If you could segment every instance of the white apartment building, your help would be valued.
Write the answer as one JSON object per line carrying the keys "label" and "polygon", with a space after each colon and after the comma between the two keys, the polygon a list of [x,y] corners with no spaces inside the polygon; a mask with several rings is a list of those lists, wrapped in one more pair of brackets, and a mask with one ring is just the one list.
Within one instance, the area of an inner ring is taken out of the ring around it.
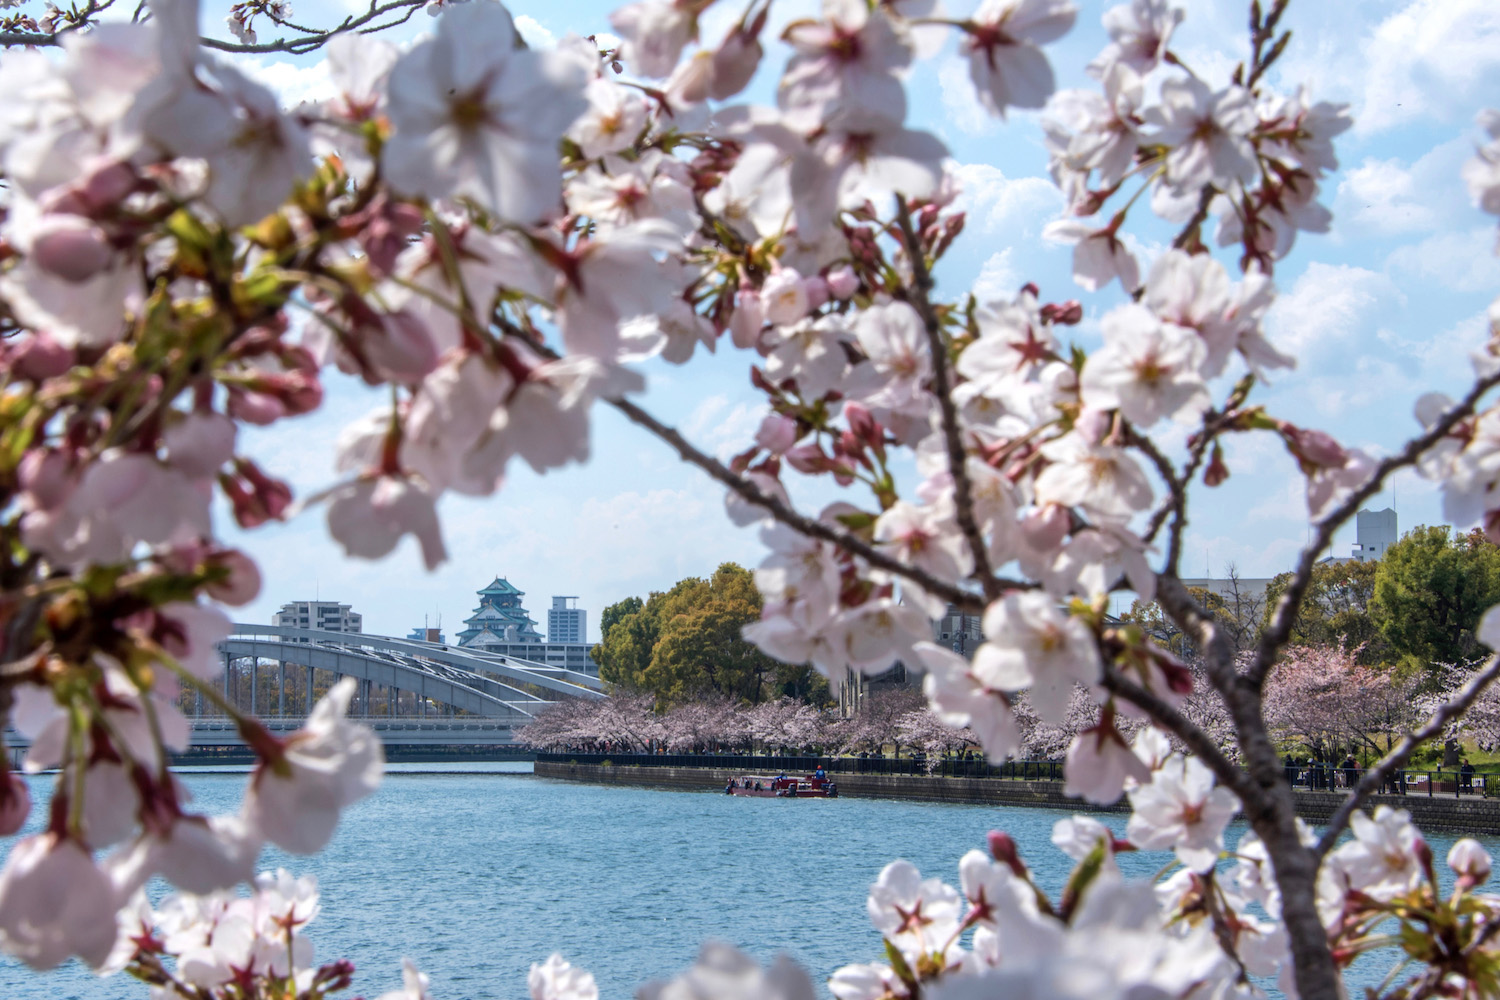
{"label": "white apartment building", "polygon": [[548,643],[561,643],[586,644],[586,610],[571,606],[567,602],[579,600],[576,596],[553,596],[552,605],[548,612]]}
{"label": "white apartment building", "polygon": [[1377,511],[1359,510],[1356,516],[1356,541],[1353,546],[1351,556],[1355,561],[1379,561],[1387,549],[1399,540],[1396,511],[1390,508]]}
{"label": "white apartment building", "polygon": [[273,617],[272,624],[278,626],[353,633],[362,633],[362,616],[352,611],[350,605],[315,600],[311,601],[297,601],[286,603]]}

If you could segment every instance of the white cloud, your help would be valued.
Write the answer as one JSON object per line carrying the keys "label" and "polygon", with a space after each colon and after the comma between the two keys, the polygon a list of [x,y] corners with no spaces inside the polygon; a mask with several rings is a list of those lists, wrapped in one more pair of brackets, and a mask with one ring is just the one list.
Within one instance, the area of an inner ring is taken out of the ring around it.
{"label": "white cloud", "polygon": [[1357,266],[1328,264],[1314,260],[1295,282],[1291,291],[1278,298],[1267,319],[1267,328],[1276,346],[1300,358],[1312,352],[1326,355],[1326,349],[1342,347],[1373,320],[1377,308],[1401,299],[1385,275]]}
{"label": "white cloud", "polygon": [[716,394],[705,399],[697,406],[684,424],[685,434],[701,447],[712,452],[722,461],[727,461],[730,456],[747,448],[768,410],[763,403],[736,402],[731,408],[729,396],[723,394]]}
{"label": "white cloud", "polygon": [[1461,164],[1473,153],[1473,139],[1463,135],[1434,148],[1409,165],[1399,159],[1365,159],[1359,166],[1348,169],[1340,181],[1334,201],[1335,234],[1372,233],[1383,235],[1431,231],[1465,217],[1477,217],[1468,200],[1460,179]]}
{"label": "white cloud", "polygon": [[522,14],[514,17],[514,24],[517,31],[528,46],[534,49],[545,49],[556,48],[556,37],[552,32],[536,19],[528,15]]}
{"label": "white cloud", "polygon": [[1417,0],[1378,24],[1363,47],[1364,83],[1360,112],[1356,118],[1356,129],[1371,134],[1407,122],[1423,119],[1453,120],[1456,112],[1464,116],[1474,113],[1473,102],[1492,95],[1500,65],[1500,5],[1491,0]]}
{"label": "white cloud", "polygon": [[974,136],[991,134],[998,130],[1000,122],[979,103],[969,72],[967,61],[954,55],[950,55],[940,60],[938,74],[943,106],[946,112],[946,122],[951,124],[964,134]]}
{"label": "white cloud", "polygon": [[1033,236],[1039,231],[1042,221],[1059,212],[1063,206],[1063,197],[1050,180],[1039,177],[1008,178],[999,168],[988,164],[959,164],[953,170],[963,190],[955,205],[968,213],[970,227],[985,233],[999,233],[1007,242]]}
{"label": "white cloud", "polygon": [[335,96],[336,92],[330,76],[327,61],[323,60],[307,65],[296,64],[283,60],[269,62],[263,57],[242,56],[234,60],[235,64],[249,76],[275,92],[283,108],[294,108],[301,104],[321,101]]}
{"label": "white cloud", "polygon": [[1023,282],[1020,272],[1013,263],[1014,249],[1008,247],[993,254],[985,261],[973,286],[973,292],[977,299],[982,302],[1013,299]]}
{"label": "white cloud", "polygon": [[1465,292],[1480,292],[1500,287],[1500,259],[1493,253],[1496,237],[1493,227],[1464,231],[1439,232],[1417,243],[1400,247],[1388,257],[1388,267],[1454,291]]}

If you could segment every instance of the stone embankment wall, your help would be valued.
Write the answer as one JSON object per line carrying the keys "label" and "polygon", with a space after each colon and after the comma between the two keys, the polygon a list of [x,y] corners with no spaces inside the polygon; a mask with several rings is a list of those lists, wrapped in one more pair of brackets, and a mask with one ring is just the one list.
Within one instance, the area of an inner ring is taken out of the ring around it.
{"label": "stone embankment wall", "polygon": [[[1062,782],[925,776],[850,774],[832,774],[841,796],[960,803],[1029,806],[1076,811],[1127,811],[1128,801],[1101,808],[1063,794]],[[721,788],[743,771],[718,768],[608,766],[537,761],[534,772],[541,777],[611,784],[700,789]],[[1409,810],[1420,828],[1442,829],[1477,835],[1500,835],[1500,800],[1467,796],[1457,799],[1440,795],[1375,796],[1369,808],[1382,803]],[[1326,822],[1343,797],[1331,792],[1297,792],[1299,814],[1314,825]]]}

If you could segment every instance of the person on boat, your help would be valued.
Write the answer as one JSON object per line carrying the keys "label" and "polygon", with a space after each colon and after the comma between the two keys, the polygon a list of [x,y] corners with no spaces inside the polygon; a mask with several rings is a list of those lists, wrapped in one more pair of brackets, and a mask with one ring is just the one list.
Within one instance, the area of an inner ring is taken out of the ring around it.
{"label": "person on boat", "polygon": [[815,771],[813,776],[815,780],[821,781],[825,781],[827,777],[826,771],[820,763]]}

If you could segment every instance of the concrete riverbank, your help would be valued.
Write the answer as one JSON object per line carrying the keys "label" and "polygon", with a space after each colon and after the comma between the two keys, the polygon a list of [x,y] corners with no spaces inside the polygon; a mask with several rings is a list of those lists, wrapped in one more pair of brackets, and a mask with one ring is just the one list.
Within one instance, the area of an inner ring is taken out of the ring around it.
{"label": "concrete riverbank", "polygon": [[[844,773],[833,773],[841,797],[890,798],[920,801],[1027,806],[1076,811],[1128,811],[1128,801],[1101,807],[1064,795],[1061,781]],[[729,768],[695,767],[647,767],[538,761],[534,772],[541,777],[597,783],[692,789],[722,789],[729,780],[745,772]],[[1408,810],[1418,827],[1481,835],[1500,835],[1500,799],[1435,795],[1375,796],[1369,808],[1384,804]],[[1326,822],[1343,797],[1333,792],[1297,791],[1299,814],[1313,824]]]}

